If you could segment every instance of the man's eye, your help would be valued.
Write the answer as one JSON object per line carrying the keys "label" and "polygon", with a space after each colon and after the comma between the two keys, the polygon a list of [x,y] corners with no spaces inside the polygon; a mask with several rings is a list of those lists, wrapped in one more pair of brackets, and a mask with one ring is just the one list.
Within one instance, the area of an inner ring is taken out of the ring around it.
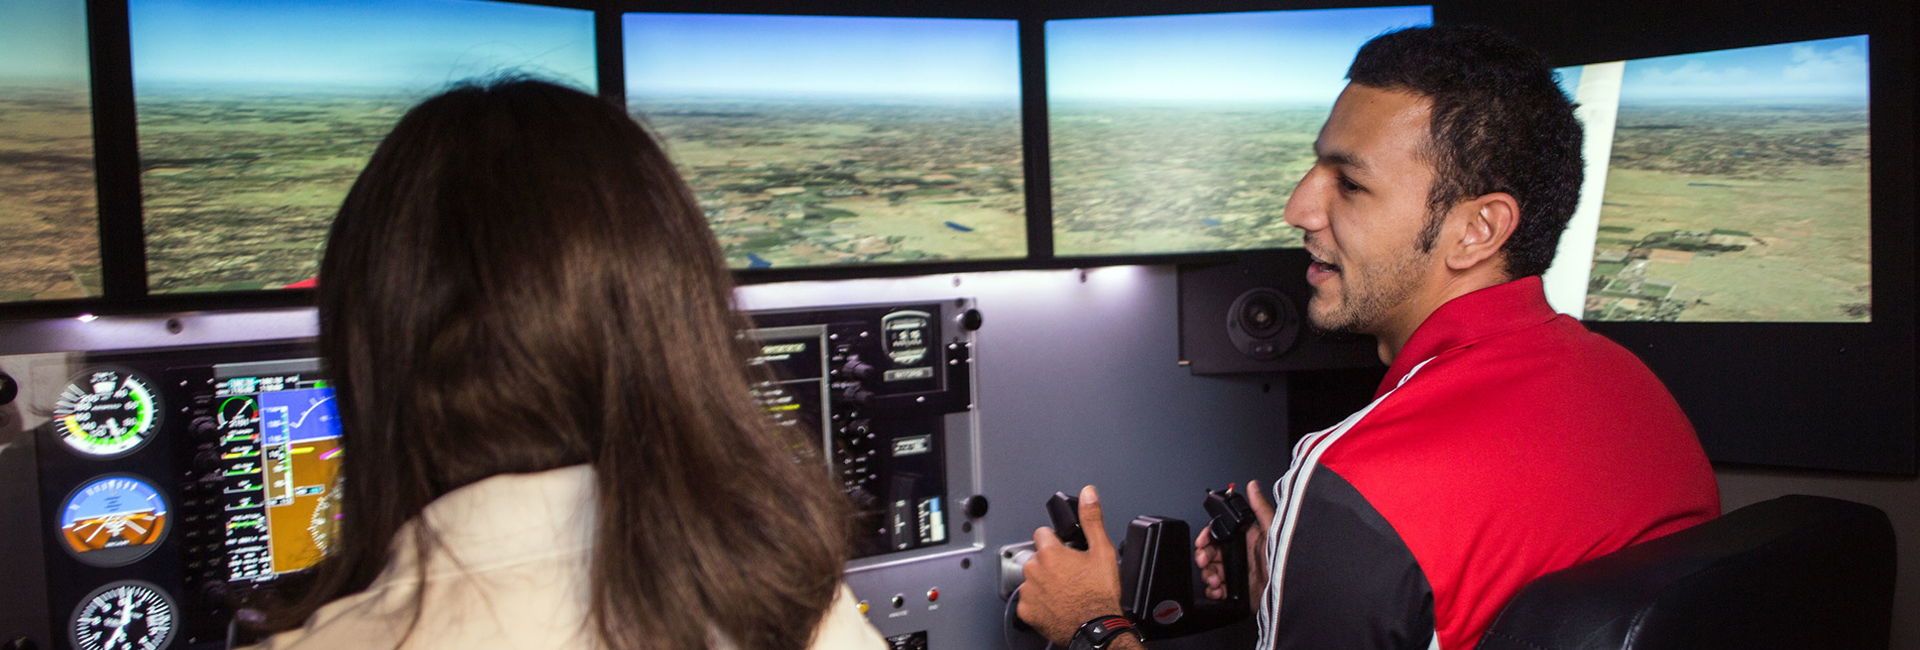
{"label": "man's eye", "polygon": [[1355,183],[1345,176],[1339,176],[1337,179],[1338,186],[1343,193],[1352,193],[1360,191],[1362,187]]}

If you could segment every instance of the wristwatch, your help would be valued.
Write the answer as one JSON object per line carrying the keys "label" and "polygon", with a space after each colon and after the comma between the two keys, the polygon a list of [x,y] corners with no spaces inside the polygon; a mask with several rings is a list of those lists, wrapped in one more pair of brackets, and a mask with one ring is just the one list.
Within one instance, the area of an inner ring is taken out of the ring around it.
{"label": "wristwatch", "polygon": [[1084,623],[1077,629],[1068,646],[1068,650],[1104,650],[1110,646],[1112,642],[1122,634],[1132,634],[1136,640],[1144,644],[1144,639],[1131,620],[1123,616],[1115,615],[1107,615],[1094,618]]}

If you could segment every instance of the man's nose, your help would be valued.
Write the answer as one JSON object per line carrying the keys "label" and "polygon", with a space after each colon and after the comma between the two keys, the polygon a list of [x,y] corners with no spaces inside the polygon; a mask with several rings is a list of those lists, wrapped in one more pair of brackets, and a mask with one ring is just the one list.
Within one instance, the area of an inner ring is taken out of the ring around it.
{"label": "man's nose", "polygon": [[1283,220],[1290,225],[1308,231],[1314,231],[1326,227],[1323,202],[1324,194],[1320,189],[1325,185],[1318,170],[1311,170],[1296,186],[1290,196],[1283,211]]}

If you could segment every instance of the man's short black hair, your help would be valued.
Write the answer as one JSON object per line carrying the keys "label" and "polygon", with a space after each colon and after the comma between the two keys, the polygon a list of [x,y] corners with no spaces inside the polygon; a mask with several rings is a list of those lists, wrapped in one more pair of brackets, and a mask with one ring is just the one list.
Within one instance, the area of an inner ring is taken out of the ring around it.
{"label": "man's short black hair", "polygon": [[1506,272],[1513,278],[1542,274],[1552,263],[1560,236],[1576,208],[1583,177],[1582,130],[1573,113],[1574,105],[1560,88],[1543,56],[1490,29],[1468,26],[1406,28],[1374,38],[1360,49],[1347,75],[1351,82],[1374,88],[1415,92],[1431,99],[1430,141],[1424,151],[1437,172],[1429,197],[1430,214],[1420,239],[1421,250],[1430,250],[1438,236],[1443,213],[1459,201],[1497,192],[1507,192],[1517,200],[1521,213],[1514,232],[1503,248]]}

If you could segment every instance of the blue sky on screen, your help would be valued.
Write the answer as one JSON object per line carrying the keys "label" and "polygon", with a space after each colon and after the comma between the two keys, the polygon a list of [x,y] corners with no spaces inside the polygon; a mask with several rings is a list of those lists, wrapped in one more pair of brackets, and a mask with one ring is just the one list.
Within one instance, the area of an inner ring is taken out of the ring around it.
{"label": "blue sky on screen", "polygon": [[84,0],[4,0],[4,19],[0,19],[0,79],[28,79],[84,83],[89,76],[88,65],[89,61]]}
{"label": "blue sky on screen", "polygon": [[1046,24],[1049,101],[1110,101],[1164,103],[1242,103],[1331,105],[1345,84],[1344,75],[1359,47],[1374,36],[1403,27],[1432,24],[1432,8],[1422,6],[1059,20]]}
{"label": "blue sky on screen", "polygon": [[1627,61],[1621,93],[1621,103],[1778,100],[1848,101],[1865,103],[1868,93],[1867,36],[1854,36]]}
{"label": "blue sky on screen", "polygon": [[472,0],[277,0],[269,3],[246,0],[129,0],[135,88],[150,84],[236,84],[261,86],[390,89],[431,89],[461,79],[510,71],[526,72],[587,89],[596,88],[593,18],[589,11]]}
{"label": "blue sky on screen", "polygon": [[635,13],[623,16],[627,89],[630,96],[795,97],[918,97],[1015,100],[1019,96],[1020,80],[1017,20],[999,20]]}
{"label": "blue sky on screen", "polygon": [[1570,66],[1555,69],[1561,89],[1570,99],[1576,97],[1579,84],[1585,66]]}

